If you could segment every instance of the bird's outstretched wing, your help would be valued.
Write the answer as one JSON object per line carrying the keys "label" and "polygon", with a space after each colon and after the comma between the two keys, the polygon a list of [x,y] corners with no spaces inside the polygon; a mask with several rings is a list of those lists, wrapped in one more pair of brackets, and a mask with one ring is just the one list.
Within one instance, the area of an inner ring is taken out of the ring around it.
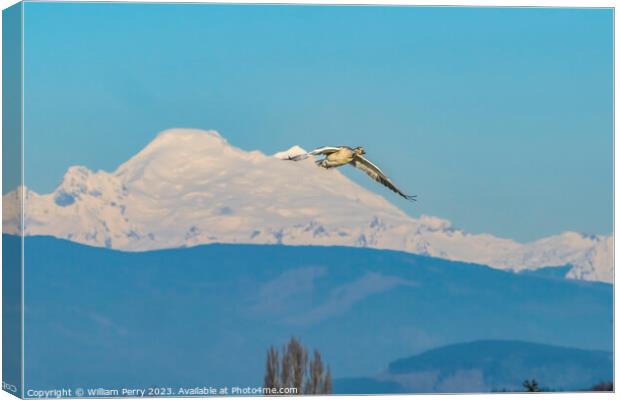
{"label": "bird's outstretched wing", "polygon": [[333,147],[327,146],[325,147],[321,147],[306,153],[304,153],[294,156],[290,156],[289,155],[288,160],[297,161],[299,161],[307,158],[311,156],[320,155],[328,155],[335,152],[339,151],[341,149],[338,147]]}
{"label": "bird's outstretched wing", "polygon": [[374,180],[380,183],[399,195],[408,200],[416,201],[416,195],[407,195],[402,192],[379,168],[364,157],[360,155],[356,155],[351,164],[357,168],[363,171]]}

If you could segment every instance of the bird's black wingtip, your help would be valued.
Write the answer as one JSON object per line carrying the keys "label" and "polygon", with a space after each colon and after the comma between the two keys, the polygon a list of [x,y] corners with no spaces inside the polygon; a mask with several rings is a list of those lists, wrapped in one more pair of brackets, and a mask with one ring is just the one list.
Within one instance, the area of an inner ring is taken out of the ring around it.
{"label": "bird's black wingtip", "polygon": [[417,195],[405,195],[404,197],[408,200],[414,202],[418,201],[417,200]]}

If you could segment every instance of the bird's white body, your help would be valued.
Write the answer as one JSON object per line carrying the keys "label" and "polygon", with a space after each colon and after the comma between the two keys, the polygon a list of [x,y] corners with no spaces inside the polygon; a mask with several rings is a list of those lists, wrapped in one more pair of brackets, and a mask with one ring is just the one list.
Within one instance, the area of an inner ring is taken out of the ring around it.
{"label": "bird's white body", "polygon": [[351,148],[346,147],[342,147],[337,151],[333,153],[329,154],[322,160],[318,164],[325,168],[330,168],[337,167],[351,163],[354,159],[355,153]]}

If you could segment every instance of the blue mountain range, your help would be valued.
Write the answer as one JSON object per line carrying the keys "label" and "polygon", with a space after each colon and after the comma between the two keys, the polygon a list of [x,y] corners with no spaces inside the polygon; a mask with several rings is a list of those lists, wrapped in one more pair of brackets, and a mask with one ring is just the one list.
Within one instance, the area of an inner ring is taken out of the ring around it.
{"label": "blue mountain range", "polygon": [[411,357],[404,358],[391,362],[386,371],[373,378],[347,378],[335,380],[335,389],[337,393],[405,393],[437,392],[448,393],[502,391],[526,391],[522,384],[526,380],[538,382],[540,390],[549,391],[569,391],[590,390],[594,384],[612,381],[613,373],[613,353],[606,351],[587,350],[510,340],[481,340],[472,342],[455,344],[432,349]]}
{"label": "blue mountain range", "polygon": [[[397,391],[403,382],[389,381],[396,376],[426,368],[419,360],[428,350],[441,348],[432,358],[442,373],[463,368],[467,354],[484,354],[468,347],[444,347],[458,343],[491,339],[492,361],[472,360],[473,370],[482,370],[482,382],[490,383],[484,388],[503,389],[498,385],[519,385],[523,379],[542,378],[559,389],[571,389],[559,366],[576,351],[568,347],[599,351],[588,363],[603,372],[588,377],[595,384],[611,369],[612,329],[612,285],[604,283],[570,280],[551,274],[516,274],[482,266],[392,251],[344,247],[215,244],[195,247],[141,252],[126,252],[86,246],[51,237],[25,237],[25,388],[66,387],[188,386],[261,385],[268,346],[282,344],[294,335],[311,349],[317,348],[331,367],[338,391],[338,379],[357,377],[371,383],[379,377],[385,380],[379,392]],[[498,377],[485,381],[494,363],[513,362],[513,349],[522,341],[558,346],[537,353],[539,357],[510,377],[497,370]],[[19,237],[3,235],[4,246],[14,246]],[[546,365],[544,371],[529,368],[537,362]],[[417,357],[395,361],[417,353]]]}

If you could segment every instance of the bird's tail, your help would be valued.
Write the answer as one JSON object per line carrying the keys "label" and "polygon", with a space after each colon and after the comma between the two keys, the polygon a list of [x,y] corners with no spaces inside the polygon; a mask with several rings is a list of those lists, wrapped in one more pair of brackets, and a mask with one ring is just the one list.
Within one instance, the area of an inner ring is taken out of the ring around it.
{"label": "bird's tail", "polygon": [[293,156],[289,156],[285,159],[287,160],[292,161],[298,161],[303,160],[309,157],[309,154],[307,153],[304,153]]}

